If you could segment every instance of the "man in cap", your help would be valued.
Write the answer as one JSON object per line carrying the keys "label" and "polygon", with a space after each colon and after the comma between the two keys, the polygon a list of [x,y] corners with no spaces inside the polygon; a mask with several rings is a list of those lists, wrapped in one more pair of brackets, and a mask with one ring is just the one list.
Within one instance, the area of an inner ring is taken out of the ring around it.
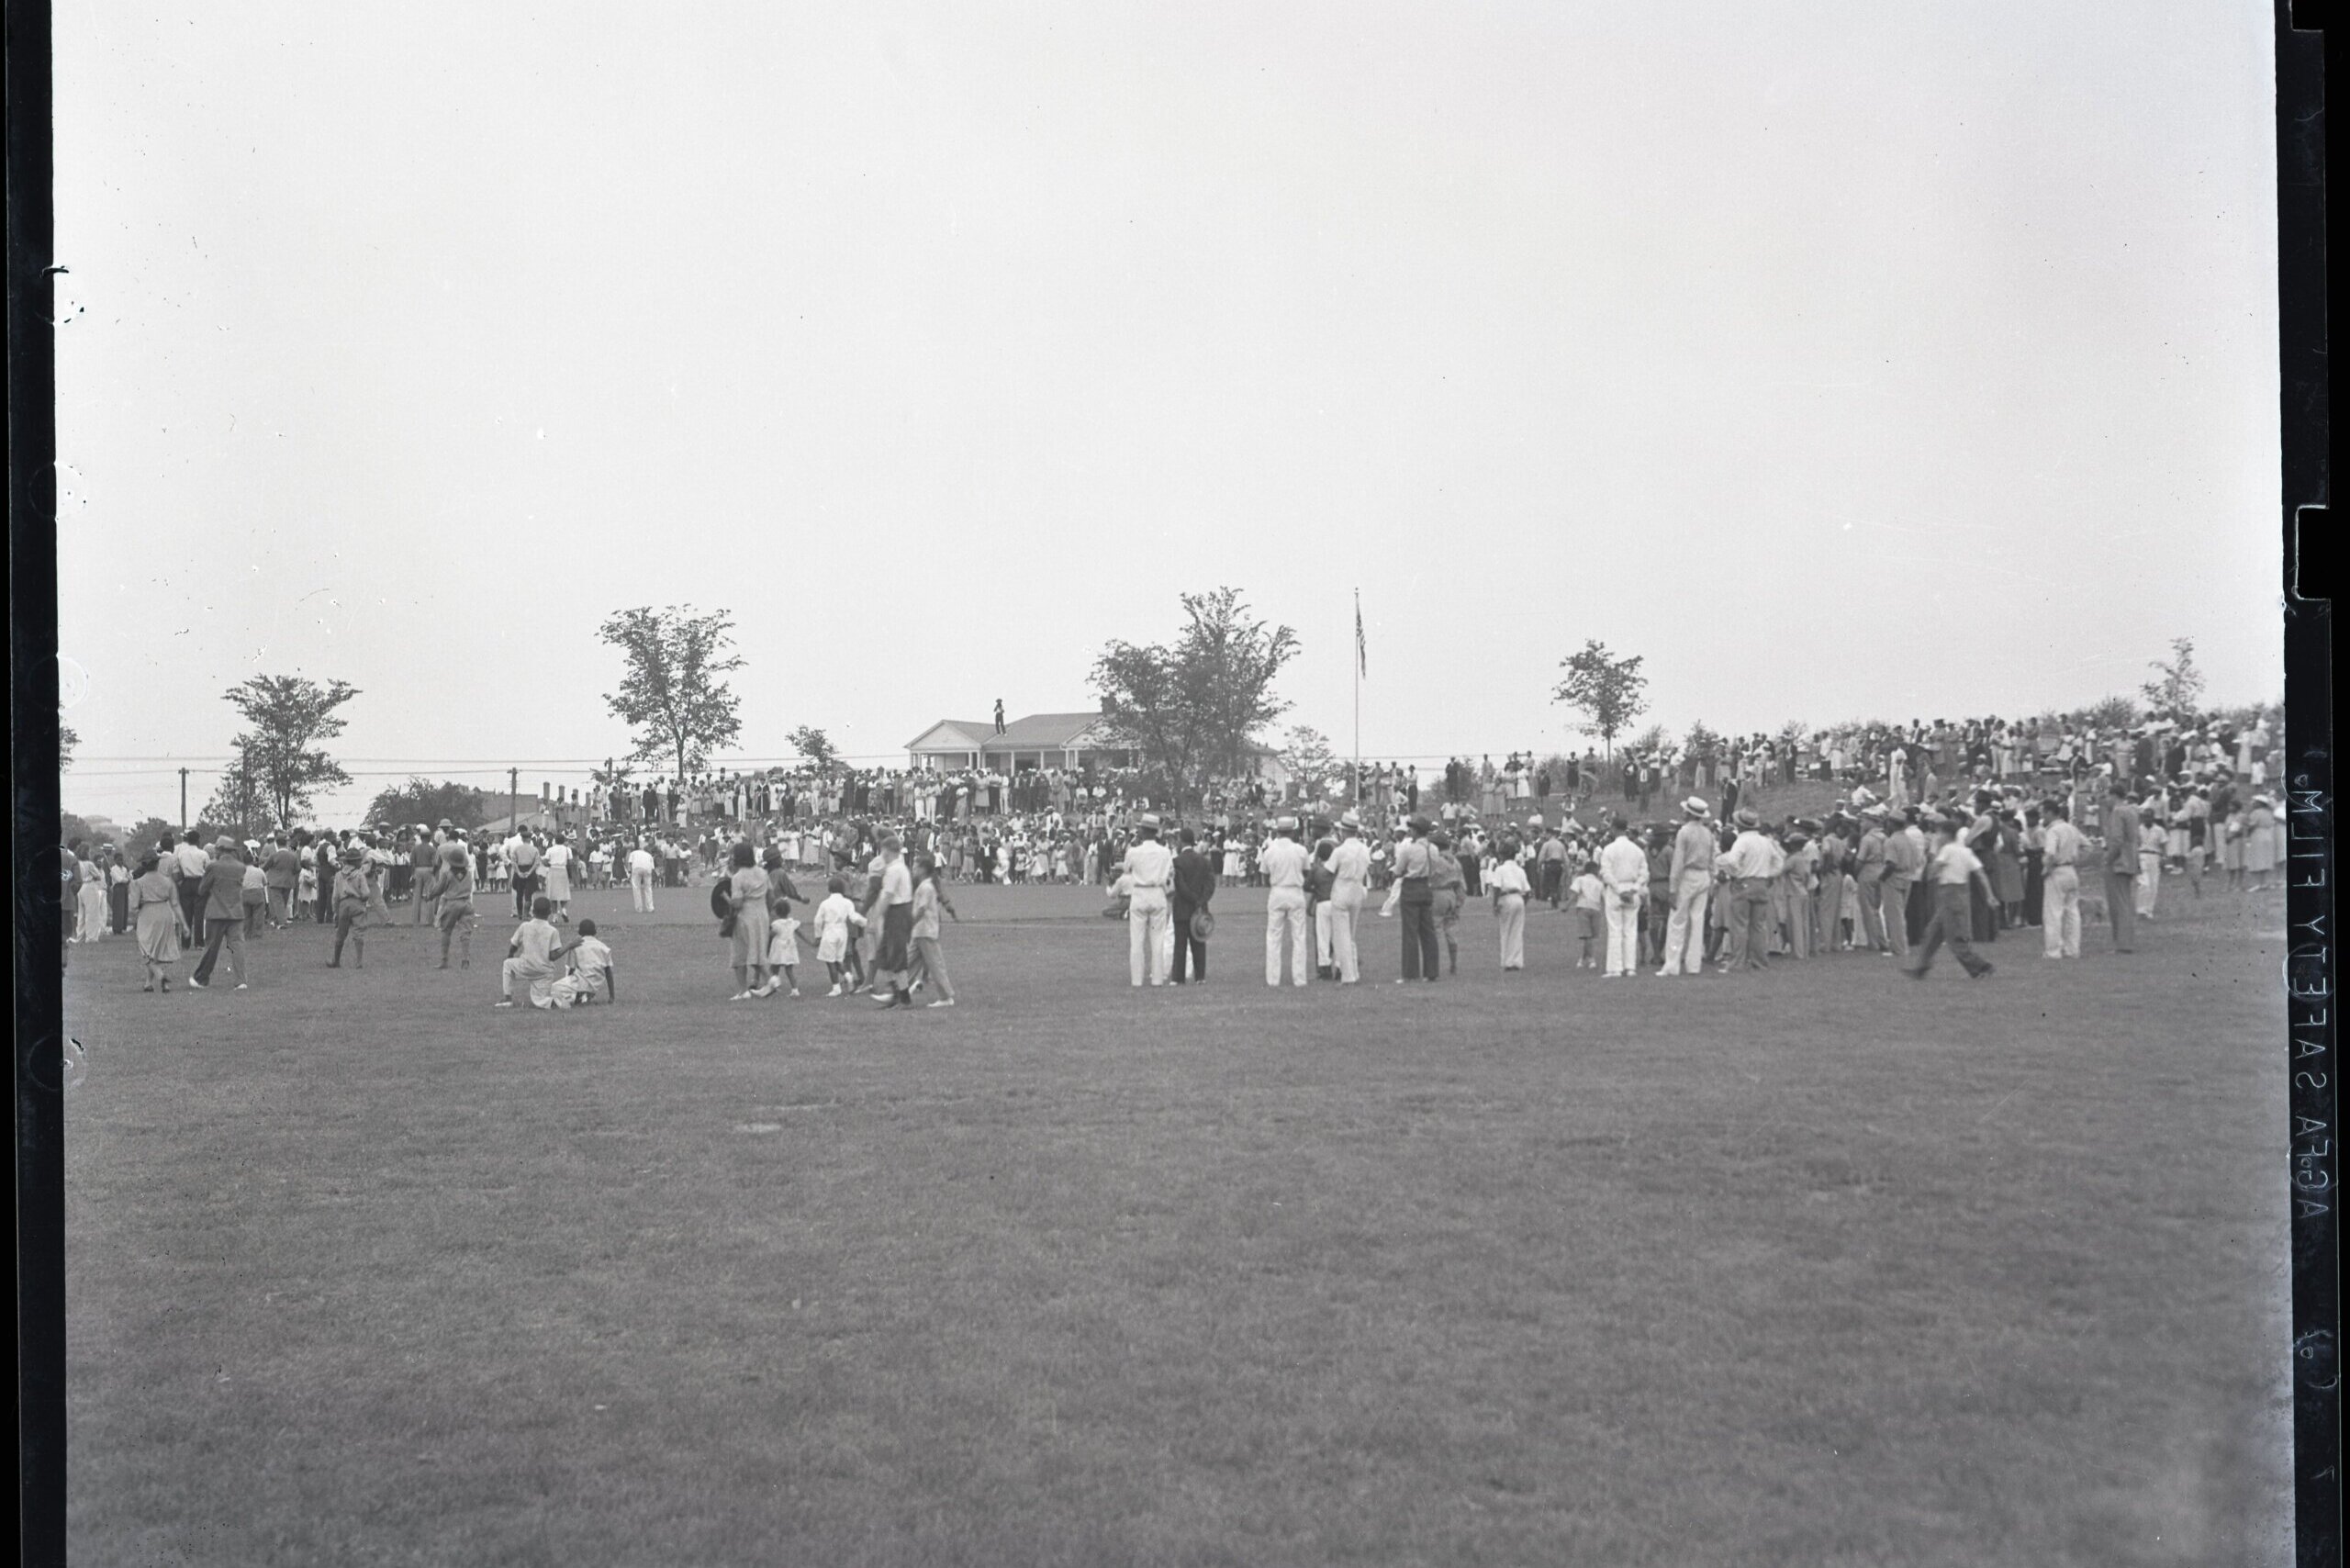
{"label": "man in cap", "polygon": [[1889,825],[1886,839],[1885,872],[1879,882],[1881,910],[1889,957],[1905,961],[1910,951],[1910,924],[1912,890],[1925,869],[1928,853],[1924,833],[1916,822],[1916,808],[1910,808],[1903,823]]}
{"label": "man in cap", "polygon": [[366,869],[364,850],[355,842],[344,847],[325,902],[330,905],[335,924],[334,946],[328,967],[340,968],[346,943],[352,951],[353,968],[364,968],[364,932],[371,918],[372,887]]}
{"label": "man in cap", "polygon": [[1668,884],[1673,905],[1667,920],[1664,952],[1660,974],[1669,979],[1682,973],[1694,975],[1702,972],[1707,908],[1713,883],[1716,843],[1708,820],[1710,809],[1707,801],[1694,795],[1682,803],[1685,820],[1674,835],[1668,869]]}
{"label": "man in cap", "polygon": [[1731,906],[1721,965],[1724,973],[1735,969],[1760,969],[1766,968],[1773,926],[1771,887],[1784,867],[1784,855],[1775,843],[1760,830],[1760,818],[1751,809],[1740,809],[1733,817],[1739,831],[1729,849],[1716,857],[1715,866],[1730,883]]}
{"label": "man in cap", "polygon": [[1626,820],[1619,815],[1610,820],[1611,839],[1599,855],[1599,877],[1606,890],[1604,910],[1607,937],[1605,978],[1628,977],[1635,972],[1638,951],[1638,924],[1639,911],[1648,890],[1649,865],[1647,854],[1630,835]]}
{"label": "man in cap", "polygon": [[1338,983],[1352,984],[1360,981],[1359,920],[1369,885],[1371,860],[1358,813],[1348,810],[1339,820],[1340,840],[1329,861],[1333,882],[1330,899],[1333,961]]}
{"label": "man in cap", "polygon": [[1433,879],[1437,865],[1436,853],[1428,840],[1433,826],[1427,817],[1416,813],[1407,820],[1408,835],[1397,846],[1395,853],[1397,907],[1401,914],[1402,942],[1402,971],[1397,983],[1419,979],[1434,983],[1439,977],[1439,952],[1434,913]]}
{"label": "man in cap", "polygon": [[206,936],[206,949],[187,981],[194,989],[207,989],[225,943],[229,956],[230,971],[237,990],[247,989],[245,935],[247,917],[243,896],[246,869],[242,851],[234,840],[225,835],[217,841],[200,886]]}
{"label": "man in cap", "polygon": [[1873,802],[1862,808],[1862,831],[1852,859],[1852,873],[1858,897],[1860,932],[1869,950],[1882,954],[1889,953],[1883,905],[1884,890],[1881,885],[1886,868],[1887,838],[1885,829],[1886,812]]}
{"label": "man in cap", "polygon": [[1539,894],[1554,911],[1559,909],[1567,879],[1565,875],[1568,853],[1563,837],[1557,829],[1546,829],[1539,835],[1538,866],[1539,879]]}
{"label": "man in cap", "polygon": [[1295,817],[1281,816],[1273,823],[1276,836],[1259,853],[1259,870],[1266,877],[1269,889],[1265,952],[1267,984],[1277,989],[1282,982],[1282,954],[1285,940],[1292,957],[1292,984],[1305,986],[1310,960],[1308,909],[1304,879],[1310,855],[1298,838],[1298,823]]}
{"label": "man in cap", "polygon": [[1159,840],[1160,820],[1155,813],[1144,813],[1136,823],[1135,841],[1125,853],[1121,871],[1129,887],[1128,920],[1130,982],[1134,987],[1165,985],[1170,930],[1169,892],[1173,879],[1173,857]]}
{"label": "man in cap", "polygon": [[2081,925],[2078,867],[2087,848],[2086,838],[2069,819],[2069,809],[2062,799],[2051,799],[2042,804],[2042,896],[2041,913],[2044,959],[2076,958],[2080,956]]}

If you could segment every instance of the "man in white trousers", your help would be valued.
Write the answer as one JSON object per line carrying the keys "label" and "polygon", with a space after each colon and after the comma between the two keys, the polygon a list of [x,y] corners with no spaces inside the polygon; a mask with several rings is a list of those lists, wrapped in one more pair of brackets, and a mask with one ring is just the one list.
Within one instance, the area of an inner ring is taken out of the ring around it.
{"label": "man in white trousers", "polygon": [[1371,864],[1371,853],[1362,837],[1362,829],[1358,814],[1349,811],[1339,819],[1340,841],[1332,857],[1333,888],[1329,901],[1333,960],[1339,984],[1354,984],[1360,981],[1358,927],[1360,913],[1366,900]]}
{"label": "man in white trousers", "polygon": [[1599,855],[1600,879],[1606,890],[1604,908],[1607,933],[1606,978],[1630,977],[1635,971],[1638,950],[1638,917],[1648,889],[1649,863],[1646,852],[1629,835],[1626,821],[1619,816],[1610,820],[1611,839]]}
{"label": "man in white trousers", "polygon": [[1130,983],[1136,987],[1166,985],[1172,955],[1169,891],[1172,882],[1173,857],[1159,840],[1159,818],[1147,812],[1137,823],[1136,841],[1127,851],[1121,869],[1129,881]]}
{"label": "man in white trousers", "polygon": [[2041,808],[2046,824],[2042,831],[2043,868],[2042,917],[2045,959],[2079,958],[2081,933],[2078,863],[2087,850],[2087,839],[2069,820],[2069,812],[2062,801],[2051,800]]}
{"label": "man in white trousers", "polygon": [[1266,948],[1267,984],[1278,988],[1282,982],[1282,954],[1285,942],[1292,956],[1292,984],[1303,988],[1307,982],[1311,955],[1305,875],[1311,856],[1298,838],[1298,822],[1294,817],[1282,816],[1274,823],[1276,836],[1259,854],[1259,868],[1268,879]]}
{"label": "man in white trousers", "polygon": [[638,913],[653,913],[655,909],[654,895],[654,879],[656,869],[656,858],[641,839],[629,853],[627,862],[634,910]]}
{"label": "man in white trousers", "polygon": [[1687,819],[1675,834],[1669,866],[1669,884],[1673,902],[1667,923],[1665,946],[1660,975],[1670,978],[1682,973],[1696,975],[1703,969],[1707,924],[1718,845],[1708,820],[1710,806],[1695,795],[1682,803]]}

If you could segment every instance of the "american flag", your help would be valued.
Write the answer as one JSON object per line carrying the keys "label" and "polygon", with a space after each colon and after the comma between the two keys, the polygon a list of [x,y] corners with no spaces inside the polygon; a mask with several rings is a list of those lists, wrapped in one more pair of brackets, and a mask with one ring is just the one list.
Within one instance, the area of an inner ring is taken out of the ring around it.
{"label": "american flag", "polygon": [[1355,609],[1355,635],[1357,647],[1359,673],[1367,674],[1367,647],[1360,605],[1360,598],[1358,589]]}

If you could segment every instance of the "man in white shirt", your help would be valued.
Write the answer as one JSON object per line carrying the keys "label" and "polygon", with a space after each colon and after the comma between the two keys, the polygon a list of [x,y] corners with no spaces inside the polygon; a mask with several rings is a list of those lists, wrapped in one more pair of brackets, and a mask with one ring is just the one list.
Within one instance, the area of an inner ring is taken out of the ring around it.
{"label": "man in white shirt", "polygon": [[1333,960],[1340,984],[1352,984],[1360,981],[1359,915],[1366,898],[1371,866],[1371,856],[1362,838],[1362,826],[1356,812],[1349,811],[1340,818],[1341,841],[1332,855],[1331,868],[1334,879],[1330,899]]}
{"label": "man in white shirt", "polygon": [[2052,801],[2043,806],[2042,852],[2043,856],[2042,904],[2043,958],[2050,959],[2079,958],[2081,935],[2078,865],[2087,847],[2086,837],[2070,821],[2068,811],[2061,801]]}
{"label": "man in white shirt", "polygon": [[1683,802],[1687,819],[1676,833],[1671,854],[1668,881],[1673,902],[1668,922],[1661,974],[1668,979],[1684,972],[1693,975],[1702,972],[1707,913],[1713,880],[1717,844],[1707,819],[1711,809],[1705,801],[1694,796]]}
{"label": "man in white shirt", "polygon": [[1277,989],[1281,983],[1284,937],[1292,956],[1292,969],[1295,986],[1305,986],[1310,960],[1308,911],[1304,877],[1310,856],[1297,836],[1299,829],[1296,818],[1284,816],[1274,823],[1276,836],[1259,854],[1259,866],[1267,878],[1269,889],[1265,953],[1267,983]]}
{"label": "man in white shirt", "polygon": [[655,857],[641,839],[630,851],[626,857],[634,910],[639,913],[654,913],[655,909],[654,894],[654,879],[656,868]]}
{"label": "man in white shirt", "polygon": [[1740,830],[1729,850],[1716,857],[1716,867],[1731,883],[1732,908],[1720,967],[1725,973],[1733,969],[1762,969],[1766,967],[1773,925],[1771,883],[1784,868],[1785,856],[1776,844],[1760,831],[1758,815],[1750,809],[1740,809],[1734,819]]}
{"label": "man in white shirt", "polygon": [[1160,822],[1156,814],[1145,813],[1136,826],[1136,838],[1125,856],[1121,871],[1128,883],[1129,961],[1130,982],[1134,987],[1165,985],[1171,955],[1169,890],[1172,881],[1173,857],[1158,839]]}
{"label": "man in white shirt", "polygon": [[1981,979],[1993,972],[1993,966],[1975,953],[1969,939],[1972,918],[1971,887],[1980,883],[1986,898],[1996,907],[1998,902],[1978,857],[1957,838],[1957,824],[1946,818],[1935,818],[1934,848],[1927,868],[1935,902],[1934,913],[1914,965],[1905,966],[1911,978],[1923,980],[1939,947],[1946,942],[1971,979]]}
{"label": "man in white shirt", "polygon": [[1647,890],[1650,871],[1647,853],[1630,837],[1625,820],[1619,817],[1610,820],[1611,839],[1599,856],[1599,876],[1607,894],[1604,908],[1607,935],[1606,978],[1628,977],[1636,971],[1639,911]]}
{"label": "man in white shirt", "polygon": [[208,854],[191,834],[169,853],[184,914],[192,932],[201,933],[204,929],[202,906],[200,902],[202,882],[210,860]]}

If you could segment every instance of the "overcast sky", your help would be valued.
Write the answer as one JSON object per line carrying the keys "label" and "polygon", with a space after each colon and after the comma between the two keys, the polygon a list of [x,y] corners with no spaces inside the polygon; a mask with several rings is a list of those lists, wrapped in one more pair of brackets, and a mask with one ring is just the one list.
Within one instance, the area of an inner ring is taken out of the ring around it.
{"label": "overcast sky", "polygon": [[1360,586],[1371,648],[1360,734],[1367,756],[1429,757],[1567,743],[1555,666],[1588,636],[1647,657],[1654,717],[1673,727],[2031,711],[2132,689],[2172,636],[2192,635],[2220,700],[2280,691],[2271,37],[2265,5],[62,5],[56,14],[62,652],[87,675],[67,805],[118,817],[177,813],[175,758],[219,759],[235,727],[221,691],[256,671],[342,678],[363,689],[341,749],[356,771],[549,777],[626,747],[600,699],[618,671],[594,628],[616,608],[690,601],[739,618],[744,756],[777,757],[803,722],[860,756],[892,754],[935,718],[1091,707],[1085,673],[1103,640],[1171,634],[1180,591],[1229,583],[1303,637],[1291,716],[1350,745],[1350,591]]}

